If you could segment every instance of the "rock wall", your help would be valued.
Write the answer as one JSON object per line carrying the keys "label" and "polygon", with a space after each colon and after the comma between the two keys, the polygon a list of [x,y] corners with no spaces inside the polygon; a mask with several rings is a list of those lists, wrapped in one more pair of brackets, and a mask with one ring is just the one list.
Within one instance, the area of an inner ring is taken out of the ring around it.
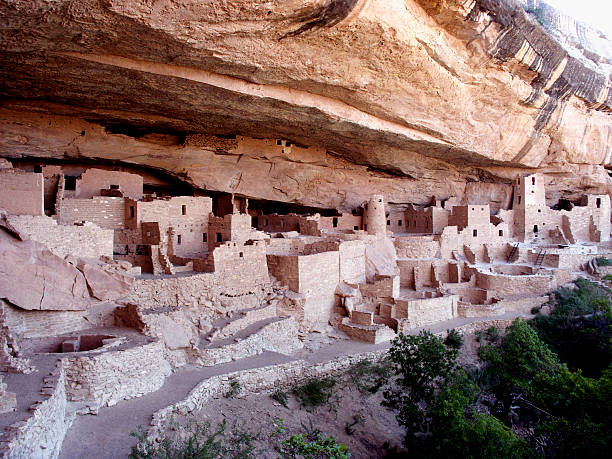
{"label": "rock wall", "polygon": [[45,216],[16,215],[8,217],[8,222],[22,234],[44,245],[55,254],[63,258],[67,255],[72,255],[76,257],[97,258],[104,256],[113,257],[113,230],[101,228],[93,224],[86,224],[82,226],[72,226],[58,225],[56,220]]}
{"label": "rock wall", "polygon": [[4,88],[0,122],[0,154],[10,158],[73,160],[128,164],[165,171],[200,188],[268,200],[347,210],[360,206],[374,192],[383,194],[390,207],[411,202],[425,204],[433,195],[465,201],[494,195],[494,208],[503,207],[511,195],[510,181],[519,173],[536,167],[545,172],[550,204],[562,196],[575,198],[584,191],[610,193],[606,168],[611,160],[610,42],[585,26],[570,22],[538,1],[533,4],[545,13],[544,20],[524,10],[525,1],[399,0],[326,0],[210,3],[126,1],[62,0],[51,2],[1,2],[0,12],[7,25],[0,34],[0,82]]}
{"label": "rock wall", "polygon": [[68,400],[85,402],[94,413],[102,406],[112,406],[125,399],[135,398],[159,389],[164,383],[165,379],[171,372],[170,366],[164,358],[164,346],[159,341],[115,351],[111,350],[97,354],[63,358],[62,365],[65,373],[66,395]]}
{"label": "rock wall", "polygon": [[62,367],[58,365],[53,374],[45,379],[43,390],[46,394],[45,398],[31,408],[32,414],[28,419],[9,426],[0,443],[0,453],[4,458],[17,459],[26,458],[54,459],[59,456],[62,443],[66,433],[73,421],[73,417],[67,415],[66,408],[65,376]]}

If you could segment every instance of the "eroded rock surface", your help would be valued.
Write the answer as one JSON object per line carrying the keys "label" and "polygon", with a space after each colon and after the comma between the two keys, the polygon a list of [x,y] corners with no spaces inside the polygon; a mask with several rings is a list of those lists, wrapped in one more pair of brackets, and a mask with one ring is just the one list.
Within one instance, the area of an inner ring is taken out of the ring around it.
{"label": "eroded rock surface", "polygon": [[[4,99],[0,120],[0,149],[5,156],[125,162],[165,170],[203,189],[238,193],[255,198],[345,209],[358,205],[371,190],[384,193],[389,203],[426,202],[432,194],[470,199],[470,182],[486,182],[500,201],[509,200],[510,179],[530,167],[545,172],[551,199],[574,197],[583,192],[607,192],[611,145],[610,42],[587,27],[567,20],[538,1],[539,16],[525,12],[520,1],[347,0],[189,1],[160,2],[115,0],[3,1],[0,8],[5,25],[1,34],[0,77]],[[215,142],[201,133],[281,139],[321,149],[316,155],[298,148],[290,155],[269,155],[262,147],[242,148],[229,142]]]}

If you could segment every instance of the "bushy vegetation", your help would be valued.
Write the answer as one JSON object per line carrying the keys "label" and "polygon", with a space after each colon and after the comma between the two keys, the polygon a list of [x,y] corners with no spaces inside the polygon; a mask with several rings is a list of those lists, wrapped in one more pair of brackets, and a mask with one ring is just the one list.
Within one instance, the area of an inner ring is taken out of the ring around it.
{"label": "bushy vegetation", "polygon": [[530,452],[526,442],[518,437],[499,420],[487,413],[478,413],[475,408],[480,394],[478,386],[470,379],[465,371],[456,364],[457,350],[445,344],[429,331],[422,331],[419,335],[413,336],[400,335],[395,339],[389,352],[397,377],[397,388],[384,391],[385,405],[398,410],[398,422],[406,428],[405,444],[409,457],[528,457]]}
{"label": "bushy vegetation", "polygon": [[406,428],[405,444],[409,457],[500,457],[605,457],[612,447],[612,375],[610,305],[610,291],[584,279],[576,281],[574,289],[560,289],[553,295],[550,316],[539,316],[529,322],[518,319],[501,335],[498,330],[490,329],[480,335],[482,344],[479,350],[480,366],[463,369],[456,364],[457,350],[429,332],[422,332],[417,336],[398,336],[389,352],[398,386],[385,392],[385,403],[397,411],[398,422]]}
{"label": "bushy vegetation", "polygon": [[333,393],[333,389],[336,384],[336,380],[332,378],[313,378],[308,380],[304,384],[293,387],[293,393],[300,401],[302,405],[307,408],[314,408],[324,404],[331,400]]}
{"label": "bushy vegetation", "polygon": [[358,389],[363,394],[378,392],[382,386],[386,384],[392,374],[392,368],[390,359],[384,359],[379,362],[374,362],[368,359],[364,359],[351,366],[347,372],[348,376],[348,381]]}
{"label": "bushy vegetation", "polygon": [[600,266],[612,266],[612,259],[609,259],[605,257],[598,257],[597,259],[596,257],[597,264]]}
{"label": "bushy vegetation", "polygon": [[298,434],[292,435],[287,439],[282,441],[280,450],[282,458],[327,459],[346,459],[350,458],[350,454],[346,445],[342,443],[338,444],[337,440],[332,436],[325,437],[319,432],[308,434]]}
{"label": "bushy vegetation", "polygon": [[281,405],[286,408],[288,407],[288,394],[280,389],[277,389],[277,390],[273,392],[270,396],[270,397]]}
{"label": "bushy vegetation", "polygon": [[573,371],[580,369],[588,377],[599,377],[602,373],[612,362],[612,318],[610,300],[610,291],[604,287],[584,279],[578,279],[575,283],[575,289],[560,288],[553,295],[551,302],[552,310],[549,315],[539,315],[530,322],[540,337],[559,357]]}
{"label": "bushy vegetation", "polygon": [[143,432],[130,434],[139,440],[137,445],[132,448],[129,459],[215,459],[219,458],[228,459],[247,459],[259,457],[255,447],[255,437],[240,427],[234,426],[229,430],[226,420],[213,427],[210,422],[204,421],[200,422],[190,421],[182,425],[172,422],[158,442],[147,439]]}
{"label": "bushy vegetation", "polygon": [[444,341],[444,344],[452,348],[459,349],[463,346],[463,337],[461,333],[455,329],[450,329],[452,330],[447,330],[447,335]]}

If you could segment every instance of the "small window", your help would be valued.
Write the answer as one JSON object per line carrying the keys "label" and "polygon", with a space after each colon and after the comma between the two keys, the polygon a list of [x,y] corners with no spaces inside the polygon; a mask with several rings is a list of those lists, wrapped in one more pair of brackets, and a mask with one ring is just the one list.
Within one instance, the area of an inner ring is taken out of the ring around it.
{"label": "small window", "polygon": [[186,215],[186,211],[187,209],[186,205],[182,205],[182,215]]}
{"label": "small window", "polygon": [[473,211],[476,209],[474,208],[470,209]]}
{"label": "small window", "polygon": [[203,233],[202,236],[202,242],[205,242],[203,243],[207,242],[207,233]]}
{"label": "small window", "polygon": [[72,176],[65,176],[65,187],[64,185],[65,190],[76,190],[76,177]]}
{"label": "small window", "polygon": [[473,231],[473,237],[477,237],[477,231],[475,228]]}
{"label": "small window", "polygon": [[538,209],[538,213],[541,213],[541,209]]}
{"label": "small window", "polygon": [[243,258],[244,257],[244,253],[242,252],[240,252],[239,255],[240,258]]}
{"label": "small window", "polygon": [[538,225],[534,225],[533,230],[534,233],[538,233]]}
{"label": "small window", "polygon": [[381,203],[382,203],[382,199],[379,199],[378,202]]}
{"label": "small window", "polygon": [[364,231],[367,231],[367,224],[362,225],[364,226]]}
{"label": "small window", "polygon": [[402,220],[398,220],[398,226],[402,226]]}
{"label": "small window", "polygon": [[35,165],[34,168],[34,173],[42,173],[42,166],[38,165]]}
{"label": "small window", "polygon": [[356,231],[360,228],[358,226],[354,226],[354,230]]}
{"label": "small window", "polygon": [[130,218],[134,218],[135,216],[135,206],[130,206]]}
{"label": "small window", "polygon": [[596,201],[596,207],[599,208],[601,207],[601,198],[597,198]]}
{"label": "small window", "polygon": [[535,177],[532,177],[532,185],[535,185],[535,181],[536,181]]}
{"label": "small window", "polygon": [[282,140],[278,139],[276,142],[276,143],[278,146],[282,146]]}
{"label": "small window", "polygon": [[415,229],[417,227],[417,223],[415,219],[414,222],[413,221],[414,224]]}
{"label": "small window", "polygon": [[521,204],[521,196],[518,196],[518,204]]}
{"label": "small window", "polygon": [[113,190],[117,190],[119,189],[119,185],[114,184],[110,184],[109,187],[109,189]]}
{"label": "small window", "polygon": [[386,222],[387,226],[390,226],[391,223],[390,220],[387,220],[387,224]]}
{"label": "small window", "polygon": [[499,230],[499,233],[498,233],[501,238],[503,235],[503,230]]}
{"label": "small window", "polygon": [[338,225],[338,219],[337,217],[333,217],[332,224],[333,222],[333,226],[335,229]]}
{"label": "small window", "polygon": [[216,241],[218,242],[222,242],[222,234],[220,233],[216,233]]}
{"label": "small window", "polygon": [[177,236],[177,241],[178,245],[182,244],[182,236],[180,235]]}
{"label": "small window", "polygon": [[531,193],[533,194],[536,192],[533,190],[531,190]]}

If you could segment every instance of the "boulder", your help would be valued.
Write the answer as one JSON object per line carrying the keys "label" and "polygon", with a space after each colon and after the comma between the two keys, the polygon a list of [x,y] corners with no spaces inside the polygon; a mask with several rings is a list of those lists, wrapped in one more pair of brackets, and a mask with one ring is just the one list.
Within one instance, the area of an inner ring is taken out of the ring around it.
{"label": "boulder", "polygon": [[84,275],[76,267],[54,254],[41,244],[31,240],[20,240],[12,234],[10,230],[0,227],[0,298],[4,298],[15,306],[28,310],[86,310],[90,303],[90,297]]}

